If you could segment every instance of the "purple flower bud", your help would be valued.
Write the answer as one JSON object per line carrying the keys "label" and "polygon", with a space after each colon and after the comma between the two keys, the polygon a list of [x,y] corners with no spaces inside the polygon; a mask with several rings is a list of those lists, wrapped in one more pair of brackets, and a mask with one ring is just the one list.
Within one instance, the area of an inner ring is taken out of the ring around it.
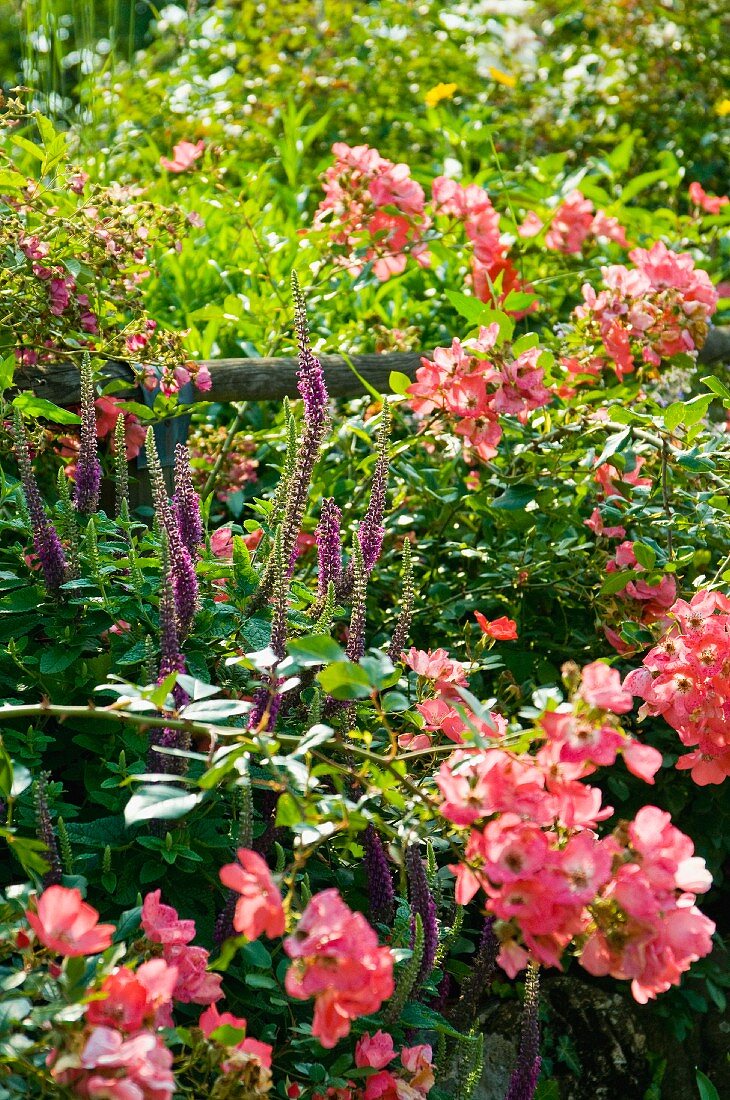
{"label": "purple flower bud", "polygon": [[189,632],[198,606],[198,583],[194,565],[189,553],[181,541],[176,530],[175,537],[170,539],[170,555],[171,573],[179,633],[181,637],[185,637]]}
{"label": "purple flower bud", "polygon": [[388,651],[388,656],[394,663],[400,660],[402,651],[405,647],[408,637],[413,614],[414,596],[412,562],[410,542],[407,538],[403,546],[403,581],[401,601],[401,607]]}
{"label": "purple flower bud", "polygon": [[53,594],[66,581],[68,574],[68,567],[61,542],[54,526],[47,517],[31,465],[27,439],[22,420],[18,412],[14,422],[14,431],[16,442],[16,451],[24,496],[30,520],[35,550],[39,560],[47,589]]}
{"label": "purple flower bud", "polygon": [[540,1072],[541,1060],[539,1051],[540,1035],[538,1015],[539,1001],[539,968],[533,963],[529,963],[525,984],[525,991],[522,1014],[520,1043],[516,1065],[511,1076],[505,1100],[533,1100]]}
{"label": "purple flower bud", "polygon": [[[371,484],[369,501],[365,516],[358,526],[358,538],[360,543],[366,577],[371,573],[380,555],[385,529],[383,522],[385,513],[389,460],[388,447],[391,420],[389,407],[386,401],[383,407],[381,424],[378,435],[377,448],[378,455]],[[337,597],[341,599],[346,598],[351,592],[354,582],[354,560],[351,559],[339,580],[337,587]]]}
{"label": "purple flower bud", "polygon": [[34,785],[34,799],[36,819],[36,833],[38,840],[44,844],[45,850],[42,854],[48,863],[50,867],[43,877],[43,888],[61,883],[63,871],[48,803],[48,773],[41,772]]}
{"label": "purple flower bud", "polygon": [[323,602],[326,598],[329,582],[333,581],[336,585],[339,580],[342,568],[341,529],[342,513],[333,498],[323,498],[321,508],[320,521],[316,531],[319,573],[318,578],[318,590],[319,600]]}
{"label": "purple flower bud", "polygon": [[428,978],[433,968],[438,947],[438,927],[435,902],[429,888],[424,866],[420,856],[417,843],[413,843],[406,848],[405,862],[411,911],[411,947],[415,940],[415,915],[419,914],[423,923],[424,941],[423,959],[414,989]]}
{"label": "purple flower bud", "polygon": [[98,457],[93,381],[93,377],[88,355],[85,355],[81,367],[80,375],[81,385],[81,414],[80,449],[74,477],[73,503],[79,513],[89,515],[95,513],[99,506],[99,496],[102,474],[101,466]]}
{"label": "purple flower bud", "polygon": [[346,653],[347,658],[354,662],[359,661],[365,651],[366,611],[366,604],[368,575],[364,567],[358,535],[356,533],[353,537],[353,552],[352,556],[354,571],[354,579],[352,599],[352,605]]}
{"label": "purple flower bud", "polygon": [[228,890],[226,900],[223,908],[217,916],[213,933],[213,940],[216,945],[220,947],[225,940],[235,935],[235,930],[233,924],[233,920],[237,903],[239,896],[234,890]]}
{"label": "purple flower bud", "polygon": [[188,449],[184,444],[177,444],[175,451],[173,511],[182,542],[189,554],[193,557],[204,536],[200,510],[200,501],[192,482]]}
{"label": "purple flower bud", "polygon": [[393,921],[395,905],[395,894],[391,875],[382,841],[372,825],[368,825],[365,834],[365,864],[371,920],[376,923],[390,925]]}
{"label": "purple flower bud", "polygon": [[282,696],[276,693],[276,685],[278,681],[274,678],[263,683],[256,690],[253,697],[253,705],[249,714],[248,729],[258,731],[273,731],[282,703]]}
{"label": "purple flower bud", "polygon": [[385,532],[383,521],[385,512],[389,462],[388,445],[390,430],[390,412],[387,402],[383,406],[381,426],[378,438],[378,455],[371,484],[370,497],[365,516],[359,526],[358,531],[366,573],[371,573],[379,557]]}
{"label": "purple flower bud", "polygon": [[491,915],[486,917],[480,939],[468,974],[462,984],[461,993],[453,1014],[453,1021],[458,1028],[468,1029],[476,1017],[480,1002],[490,990],[496,969],[496,960],[499,948],[499,943],[493,929],[495,918]]}
{"label": "purple flower bud", "polygon": [[[174,582],[166,537],[163,535],[163,577],[159,608],[160,659],[158,683],[162,683],[173,672],[185,673],[186,669],[185,657],[180,650],[173,586]],[[183,731],[169,728],[153,728],[149,735],[148,767],[151,771],[166,774],[184,775],[188,766],[187,759],[153,751],[156,746],[188,750],[191,744],[189,735]],[[172,692],[176,708],[181,710],[189,701],[189,696],[177,682]]]}

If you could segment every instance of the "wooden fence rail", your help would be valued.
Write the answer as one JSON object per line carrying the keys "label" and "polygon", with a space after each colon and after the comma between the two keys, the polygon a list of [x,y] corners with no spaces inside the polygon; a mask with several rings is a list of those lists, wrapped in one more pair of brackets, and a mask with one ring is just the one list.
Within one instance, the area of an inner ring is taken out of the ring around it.
{"label": "wooden fence rail", "polygon": [[[285,396],[296,397],[297,360],[293,356],[255,359],[224,359],[204,361],[211,373],[212,387],[202,398],[218,402],[279,400]],[[388,392],[390,372],[396,371],[414,379],[423,355],[430,356],[430,352],[383,353],[348,356],[355,372],[341,355],[320,355],[330,395],[334,397],[355,397],[367,392],[355,371],[371,386],[380,392]],[[64,362],[43,367],[21,368],[16,372],[16,389],[31,391],[61,406],[79,404],[79,369],[74,363]],[[704,365],[720,362],[730,363],[730,326],[711,329],[707,341],[699,353],[699,362]],[[130,392],[134,389],[133,374],[128,364],[111,360],[102,371],[107,380],[119,379],[129,381]]]}

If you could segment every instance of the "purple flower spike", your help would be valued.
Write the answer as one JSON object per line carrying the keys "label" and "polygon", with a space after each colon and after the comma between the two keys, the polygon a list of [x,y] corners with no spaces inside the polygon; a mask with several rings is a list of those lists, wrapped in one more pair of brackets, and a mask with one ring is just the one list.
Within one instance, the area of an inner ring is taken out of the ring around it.
{"label": "purple flower spike", "polygon": [[274,729],[282,702],[282,696],[274,693],[277,681],[273,680],[265,683],[256,689],[253,699],[253,704],[249,716],[248,726],[249,730],[262,731],[270,731]]}
{"label": "purple flower spike", "polygon": [[73,496],[73,503],[78,512],[89,516],[98,510],[102,471],[98,456],[94,399],[93,376],[88,355],[85,355],[80,369],[81,393],[81,422],[79,458],[76,466]]}
{"label": "purple flower spike", "polygon": [[52,593],[56,592],[68,577],[68,567],[61,542],[55,528],[46,515],[36,480],[32,470],[27,439],[21,416],[16,412],[14,424],[14,433],[16,441],[16,452],[21,478],[23,492],[30,520],[35,552],[38,557],[47,589]]}
{"label": "purple flower spike", "polygon": [[[167,542],[163,535],[163,577],[159,609],[160,659],[158,683],[162,683],[173,671],[184,673],[186,669],[185,659],[180,649],[172,574]],[[184,731],[168,728],[151,730],[149,740],[148,766],[151,771],[166,774],[184,775],[187,769],[186,758],[155,752],[156,747],[190,749],[190,737]],[[176,707],[180,709],[188,703],[190,697],[177,682],[172,692]]]}
{"label": "purple flower spike", "polygon": [[292,288],[295,307],[295,323],[298,337],[299,355],[298,388],[304,404],[305,421],[308,426],[324,428],[327,421],[327,409],[328,395],[323,372],[319,359],[312,353],[305,303],[296,274],[292,272]]}
{"label": "purple flower spike", "polygon": [[152,489],[153,502],[160,530],[166,534],[168,543],[170,573],[177,617],[178,636],[183,637],[188,634],[198,607],[198,584],[194,563],[181,537],[180,531],[165,490],[164,479],[157,451],[153,432],[151,427],[147,435],[146,446]]}
{"label": "purple flower spike", "polygon": [[178,444],[175,449],[173,510],[182,542],[189,554],[193,557],[204,536],[199,497],[193,485],[191,475],[188,448],[182,444]]}
{"label": "purple flower spike", "polygon": [[520,1044],[516,1066],[511,1076],[505,1100],[533,1100],[539,1078],[541,1063],[539,1048],[540,1036],[538,1016],[539,1000],[539,972],[535,963],[530,963],[527,971],[521,1028]]}
{"label": "purple flower spike", "polygon": [[319,573],[318,580],[318,594],[321,601],[326,598],[329,582],[333,581],[336,585],[339,580],[342,569],[341,529],[342,513],[333,498],[323,498],[321,508],[320,521],[316,531]]}
{"label": "purple flower spike", "polygon": [[42,854],[50,867],[43,877],[43,887],[61,884],[63,871],[48,803],[48,785],[49,773],[41,772],[34,785],[34,797],[36,817],[36,832],[38,839],[45,845],[45,850]]}
{"label": "purple flower spike", "polygon": [[390,410],[386,401],[383,406],[381,426],[378,438],[378,455],[371,485],[370,498],[365,516],[359,526],[358,532],[363,555],[364,564],[367,574],[371,573],[380,555],[385,531],[383,524],[385,512],[389,463],[388,444],[390,432]]}
{"label": "purple flower spike", "polygon": [[373,922],[391,925],[394,916],[395,898],[393,883],[384,848],[379,836],[372,825],[368,825],[365,834],[365,867],[367,879],[371,918]]}
{"label": "purple flower spike", "polygon": [[412,843],[406,849],[405,862],[412,916],[411,923],[411,947],[415,939],[415,915],[420,914],[423,924],[424,942],[423,960],[416,980],[416,987],[428,978],[433,968],[438,947],[438,928],[435,902],[428,885],[425,869],[419,853],[418,844]]}

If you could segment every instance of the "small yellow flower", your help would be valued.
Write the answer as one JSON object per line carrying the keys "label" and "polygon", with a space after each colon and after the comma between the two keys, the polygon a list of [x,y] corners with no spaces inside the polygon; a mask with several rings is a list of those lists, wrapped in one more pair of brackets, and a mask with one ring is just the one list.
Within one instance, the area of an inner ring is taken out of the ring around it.
{"label": "small yellow flower", "polygon": [[425,102],[428,107],[435,107],[442,99],[451,99],[458,88],[456,83],[440,83],[425,93]]}
{"label": "small yellow flower", "polygon": [[723,117],[730,114],[730,99],[724,98],[716,103],[715,108],[715,112],[718,116]]}
{"label": "small yellow flower", "polygon": [[489,72],[491,77],[498,83],[510,88],[514,88],[517,83],[517,78],[494,67],[490,67]]}

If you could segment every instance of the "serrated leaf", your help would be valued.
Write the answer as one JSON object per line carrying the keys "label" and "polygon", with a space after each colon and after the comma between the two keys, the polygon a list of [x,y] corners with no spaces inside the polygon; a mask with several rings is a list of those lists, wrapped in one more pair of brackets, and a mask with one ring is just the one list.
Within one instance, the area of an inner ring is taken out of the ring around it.
{"label": "serrated leaf", "polygon": [[71,411],[64,409],[45,399],[37,397],[33,393],[25,392],[16,396],[11,404],[24,415],[30,417],[42,417],[58,424],[80,424],[81,420],[79,416]]}

